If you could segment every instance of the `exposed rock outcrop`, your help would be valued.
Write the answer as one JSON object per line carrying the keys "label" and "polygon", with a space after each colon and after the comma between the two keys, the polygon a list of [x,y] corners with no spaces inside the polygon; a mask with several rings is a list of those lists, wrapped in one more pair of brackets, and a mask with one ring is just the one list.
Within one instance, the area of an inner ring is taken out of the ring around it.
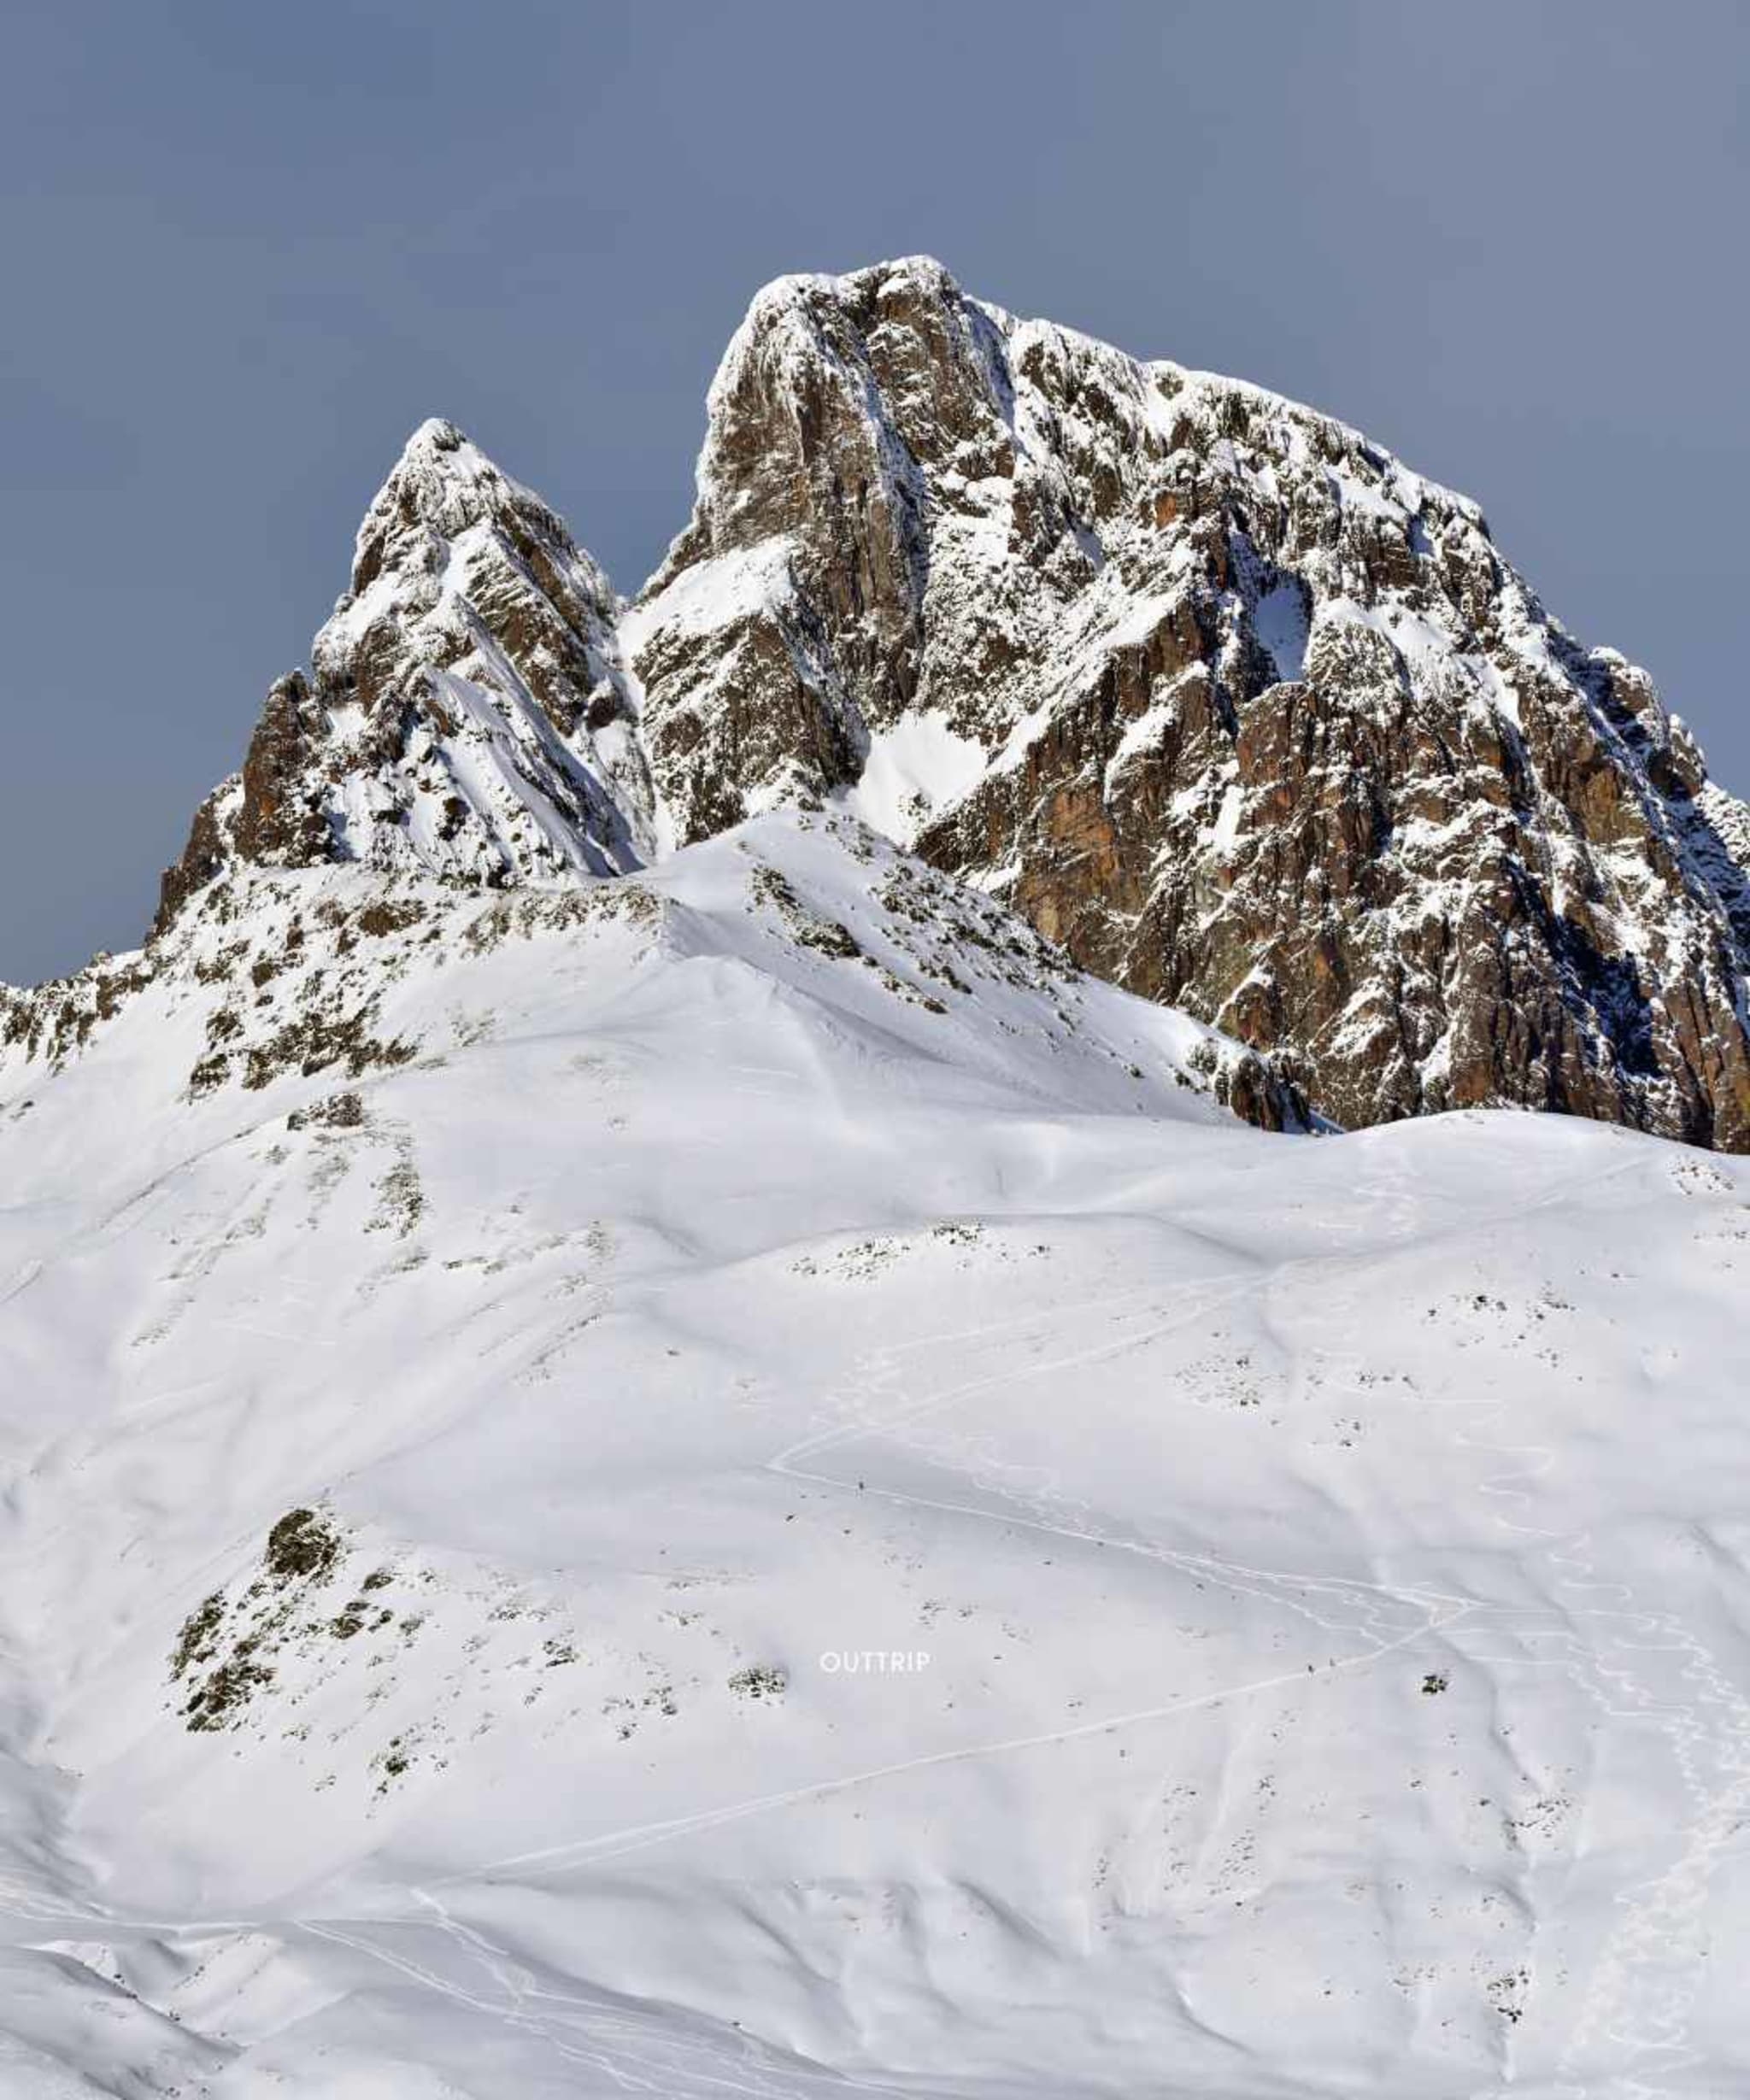
{"label": "exposed rock outcrop", "polygon": [[1476,505],[1422,479],[1346,426],[1243,384],[1129,357],[1083,337],[972,302],[935,263],[909,261],[838,278],[788,279],[760,295],[715,379],[694,518],[622,631],[643,690],[651,763],[680,838],[699,836],[779,799],[840,796],[940,864],[1004,895],[1086,967],[1289,1055],[1321,1109],[1351,1124],[1488,1102],[1569,1110],[1739,1149],[1750,1145],[1743,818],[1640,671],[1571,639],[1498,554]]}

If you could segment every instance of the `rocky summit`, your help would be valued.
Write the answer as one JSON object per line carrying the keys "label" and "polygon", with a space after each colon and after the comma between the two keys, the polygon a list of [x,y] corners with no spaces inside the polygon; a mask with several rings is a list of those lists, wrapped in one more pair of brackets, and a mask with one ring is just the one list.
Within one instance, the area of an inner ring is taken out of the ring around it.
{"label": "rocky summit", "polygon": [[602,874],[638,866],[651,852],[649,784],[617,669],[616,601],[602,572],[541,500],[508,479],[450,424],[432,419],[417,429],[359,529],[349,587],[314,640],[310,675],[297,671],[272,687],[242,770],[202,805],[181,860],[166,874],[158,924],[165,927],[187,897],[233,861],[279,867],[352,860],[387,870],[416,869],[490,886],[573,871]]}
{"label": "rocky summit", "polygon": [[274,686],[242,772],[207,803],[166,886],[161,925],[226,864],[359,860],[496,885],[630,869],[780,804],[843,807],[931,863],[1013,907],[1085,971],[1187,1011],[1254,1047],[1324,1116],[1350,1127],[1476,1105],[1562,1110],[1729,1150],[1750,1150],[1750,812],[1709,781],[1697,746],[1640,669],[1572,638],[1495,549],[1482,512],[1336,421],[1243,383],[1153,361],[970,298],[937,262],[913,259],[838,276],[785,278],[759,294],[713,382],[693,517],[637,601],[621,603],[553,513],[442,423],[418,431],[361,529],[349,591],[316,641],[312,668]]}

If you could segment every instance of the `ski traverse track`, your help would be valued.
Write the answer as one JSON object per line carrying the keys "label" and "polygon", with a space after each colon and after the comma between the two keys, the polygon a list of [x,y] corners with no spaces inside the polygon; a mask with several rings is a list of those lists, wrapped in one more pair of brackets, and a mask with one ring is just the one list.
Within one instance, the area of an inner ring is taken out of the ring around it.
{"label": "ski traverse track", "polygon": [[743,2038],[743,2054],[731,2068],[718,2037],[702,2033],[696,2041],[676,2037],[672,2020],[659,2029],[655,2011],[625,2008],[544,1984],[528,1966],[455,1917],[427,1890],[410,1892],[439,1932],[496,1990],[490,1997],[448,1978],[400,1951],[331,1924],[300,1921],[305,1935],[372,1958],[426,1990],[535,2036],[563,2061],[602,2075],[619,2091],[663,2100],[690,2100],[691,2096],[740,2095],[752,2100],[802,2100],[829,2091],[900,2095],[908,2090],[807,2064],[786,2065],[749,2038]]}
{"label": "ski traverse track", "polygon": [[[455,1917],[439,1896],[513,1873],[520,1881],[594,1868],[696,1833],[924,1769],[1029,1751],[1109,1733],[1374,1665],[1389,1655],[1455,1627],[1477,1608],[1477,1600],[1430,1591],[1260,1569],[1024,1515],[850,1481],[795,1463],[798,1458],[886,1434],[998,1385],[1095,1364],[1136,1349],[1256,1289],[1279,1271],[1238,1276],[1226,1290],[1189,1286],[1195,1301],[1136,1334],[912,1398],[876,1418],[843,1423],[789,1444],[764,1463],[775,1476],[1025,1530],[1086,1547],[1113,1550],[1170,1565],[1291,1610],[1324,1634],[1371,1640],[1365,1651],[1053,1730],[949,1749],[720,1804],[693,1815],[608,1832],[497,1859],[410,1889],[411,1898],[477,1961],[504,1995],[484,2000],[360,1932],[391,1919],[355,1920],[349,1933],[330,1923],[298,1921],[304,1932],[372,1956],[414,1982],[540,2033],[558,2055],[608,2075],[625,2091],[667,2096],[695,2090],[743,2093],[756,2100],[830,2090],[886,2094],[919,2091],[815,2065],[763,2066],[746,2079],[726,2077],[718,2052],[704,2044],[708,2074],[702,2085],[683,2088],[671,2082],[683,2064],[672,2065],[667,2082],[652,2083],[631,2061],[610,2050],[620,2040],[649,2061],[649,2016],[611,2018],[588,2000],[542,1986],[526,1966]],[[896,1377],[905,1356],[1016,1328],[1008,1322],[983,1324],[885,1346],[860,1359],[864,1391]],[[1383,1601],[1411,1605],[1425,1616],[1389,1639],[1341,1617],[1324,1618],[1307,1599],[1354,1604],[1366,1621]],[[1030,1324],[1043,1333],[1071,1314],[1107,1313],[1164,1295],[1158,1288],[1142,1287],[1058,1308]]]}
{"label": "ski traverse track", "polygon": [[[614,2015],[584,1997],[553,1990],[449,1910],[440,1895],[511,1874],[525,1880],[586,1870],[699,1833],[927,1769],[1036,1751],[1360,1669],[1431,1638],[1447,1640],[1499,1609],[1450,1591],[1275,1569],[1164,1546],[1040,1515],[1040,1505],[1060,1499],[1054,1481],[1040,1482],[1025,1500],[1009,1488],[984,1487],[1010,1505],[998,1509],[867,1482],[859,1485],[812,1462],[858,1443],[892,1438],[985,1392],[1055,1373],[1081,1371],[1142,1349],[1243,1299],[1266,1297],[1287,1277],[1351,1258],[1322,1252],[1180,1287],[1137,1286],[1057,1306],[1031,1320],[981,1323],[883,1346],[860,1358],[849,1384],[866,1411],[788,1442],[762,1463],[772,1476],[1035,1534],[1084,1548],[1121,1552],[1181,1570],[1289,1611],[1338,1644],[1364,1640],[1360,1651],[1056,1728],[937,1751],[644,1824],[634,1824],[495,1859],[408,1889],[414,1915],[433,1921],[502,1993],[489,1998],[437,1974],[379,1938],[409,1916],[399,1911],[333,1921],[273,1915],[149,1920],[99,1908],[71,1913],[41,1888],[4,1891],[18,1921],[118,1933],[162,1932],[179,1937],[256,1930],[299,1931],[367,1956],[423,1986],[541,2034],[557,2053],[634,2092],[678,2090],[640,2077],[637,2052],[648,2048],[655,2015],[632,2009]],[[1108,1323],[1104,1340],[914,1395],[903,1384],[911,1358],[990,1336],[1042,1336],[1088,1317]],[[711,2067],[707,2089],[773,2096],[824,2080],[837,2090],[900,2091],[810,2065],[727,2082],[709,2040],[698,2044]],[[1515,1461],[1516,1470],[1478,1483],[1478,1493],[1524,1503],[1554,1458],[1546,1447],[1489,1444],[1455,1430],[1458,1441]],[[1683,1862],[1660,1880],[1634,1915],[1647,1933],[1666,1928],[1669,1890],[1692,1886]],[[1709,1829],[1726,1827],[1750,1788],[1750,1774],[1719,1797]],[[1612,2028],[1621,2022],[1614,2001],[1604,2007],[1601,1980],[1587,2003]],[[1415,1223],[1400,1183],[1391,1225],[1395,1237]],[[1616,1968],[1643,1956],[1628,1926]],[[1652,1631],[1657,1620],[1626,1610],[1606,1614]],[[1496,1521],[1512,1531],[1540,1532],[1497,1512]],[[1418,1615],[1405,1628],[1403,1608]]]}
{"label": "ski traverse track", "polygon": [[[560,2057],[606,2077],[627,2093],[739,2092],[758,2100],[819,2091],[917,2092],[811,2064],[759,2063],[751,2040],[744,2076],[730,2078],[712,2038],[701,2037],[694,2065],[655,2012],[630,2007],[617,2014],[584,1997],[555,1990],[450,1911],[443,1896],[513,1874],[520,1882],[589,1869],[687,1836],[928,1769],[1041,1750],[1362,1669],[1457,1625],[1476,1609],[1476,1600],[1430,1591],[1264,1569],[1048,1520],[1019,1509],[996,1510],[869,1485],[863,1492],[895,1503],[1022,1529],[1086,1548],[1119,1552],[1178,1569],[1287,1610],[1339,1644],[1360,1637],[1370,1645],[1358,1651],[1051,1730],[955,1747],[720,1804],[691,1815],[620,1828],[497,1859],[407,1889],[412,1907],[336,1920],[263,1914],[222,1918],[146,1918],[99,1905],[79,1911],[46,1902],[48,1890],[5,1890],[13,1918],[36,1927],[30,1944],[45,1945],[42,1927],[91,1938],[163,1933],[179,1939],[259,1931],[299,1933],[362,1954],[421,1986],[538,2035]],[[1278,1272],[1270,1270],[1183,1288],[1188,1303],[1121,1337],[900,1400],[875,1417],[839,1424],[787,1445],[764,1463],[773,1475],[854,1494],[853,1483],[796,1460],[892,1433],[998,1385],[1093,1364],[1137,1349],[1256,1290]],[[859,1360],[858,1390],[878,1391],[902,1376],[907,1358],[952,1343],[1028,1329],[1044,1334],[1073,1315],[1141,1319],[1167,1293],[1147,1285],[1057,1307],[1030,1323],[984,1323],[885,1346]],[[498,1989],[491,1997],[440,1974],[382,1938],[420,1918],[436,1923]],[[1387,1637],[1371,1629],[1379,1610],[1407,1604],[1419,1615],[1415,1623]],[[649,2073],[653,2038],[659,2052],[679,2051],[663,2071]]]}
{"label": "ski traverse track", "polygon": [[[1419,1623],[1365,1651],[1048,1731],[944,1750],[727,1804],[690,1816],[597,1834],[496,1860],[438,1880],[428,1887],[451,1887],[513,1870],[521,1876],[602,1862],[703,1830],[922,1769],[1043,1748],[1219,1705],[1248,1695],[1371,1666],[1386,1655],[1444,1631],[1477,1608],[1477,1600],[1427,1590],[1260,1569],[1026,1516],[868,1485],[860,1489],[840,1476],[796,1465],[796,1458],[886,1434],[981,1392],[1058,1370],[1082,1368],[1139,1348],[1248,1293],[1284,1270],[1327,1259],[1320,1255],[1242,1277],[1138,1334],[969,1381],[912,1399],[876,1419],[844,1423],[792,1442],[763,1463],[767,1472],[846,1493],[864,1493],[902,1506],[974,1518],[1092,1548],[1107,1548],[1222,1581],[1238,1592],[1281,1604],[1327,1634],[1354,1634],[1356,1627],[1322,1617],[1304,1599],[1320,1592],[1359,1604],[1365,1616],[1377,1598],[1412,1605],[1426,1615]],[[893,1375],[902,1355],[1014,1328],[1007,1322],[999,1329],[978,1326],[883,1346],[860,1360],[880,1378]],[[1061,1323],[1066,1313],[1104,1310],[1161,1292],[1142,1287],[1042,1314],[1034,1324],[1042,1329]]]}

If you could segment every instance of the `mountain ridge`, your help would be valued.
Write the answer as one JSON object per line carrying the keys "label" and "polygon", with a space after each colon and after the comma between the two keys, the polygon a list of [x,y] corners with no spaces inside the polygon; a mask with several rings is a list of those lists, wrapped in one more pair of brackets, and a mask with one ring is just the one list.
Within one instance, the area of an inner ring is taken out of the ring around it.
{"label": "mountain ridge", "polygon": [[1750,1147],[1750,813],[1709,780],[1695,742],[1635,666],[1573,642],[1497,553],[1476,503],[1414,472],[1351,427],[1248,383],[1132,357],[1078,332],[972,300],[929,257],[776,280],[755,296],[712,382],[692,518],[636,597],[622,601],[545,504],[503,478],[448,424],[421,425],[365,519],[351,585],[302,672],[274,686],[242,774],[208,801],[165,886],[159,924],[227,858],[341,852],[493,883],[627,869],[781,803],[839,801],[959,877],[991,889],[1090,971],[1195,1013],[1269,1055],[1324,1112],[1346,1125],[1495,1102],[1570,1111],[1733,1150]]}

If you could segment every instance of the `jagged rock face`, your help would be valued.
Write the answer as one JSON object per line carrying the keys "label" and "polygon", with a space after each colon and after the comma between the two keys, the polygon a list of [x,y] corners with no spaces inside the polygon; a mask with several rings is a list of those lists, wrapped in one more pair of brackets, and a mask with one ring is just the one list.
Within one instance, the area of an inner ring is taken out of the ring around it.
{"label": "jagged rock face", "polygon": [[346,859],[493,884],[575,871],[615,872],[639,865],[649,853],[650,795],[618,663],[615,601],[602,573],[541,500],[508,479],[448,423],[428,422],[416,432],[367,513],[358,537],[349,589],[314,642],[310,676],[297,672],[273,687],[243,767],[198,812],[184,858],[166,875],[160,924],[232,860],[281,867]]}
{"label": "jagged rock face", "polygon": [[757,300],[714,384],[694,519],[621,629],[656,781],[678,839],[701,837],[777,801],[837,796],[940,865],[1005,895],[1084,966],[1288,1055],[1322,1110],[1349,1124],[1489,1102],[1565,1109],[1737,1149],[1750,1148],[1744,810],[1707,783],[1699,752],[1639,671],[1571,640],[1495,552],[1480,513],[1331,420],[1244,384],[1154,363],[968,300],[938,265],[913,262],[774,284]]}
{"label": "jagged rock face", "polygon": [[1495,552],[1479,511],[1330,419],[1242,384],[1153,362],[969,300],[938,264],[914,261],[775,284],[757,298],[714,382],[694,518],[629,610],[549,509],[443,423],[417,431],[361,529],[350,590],[315,641],[311,668],[273,687],[242,771],[204,805],[165,888],[160,925],[234,862],[285,867],[344,859],[492,885],[626,870],[778,804],[835,802],[1016,908],[1086,969],[1190,1012],[1271,1054],[1272,1071],[1342,1123],[1494,1103],[1566,1110],[1750,1150],[1749,812],[1708,782],[1699,751],[1640,671],[1570,638]]}

